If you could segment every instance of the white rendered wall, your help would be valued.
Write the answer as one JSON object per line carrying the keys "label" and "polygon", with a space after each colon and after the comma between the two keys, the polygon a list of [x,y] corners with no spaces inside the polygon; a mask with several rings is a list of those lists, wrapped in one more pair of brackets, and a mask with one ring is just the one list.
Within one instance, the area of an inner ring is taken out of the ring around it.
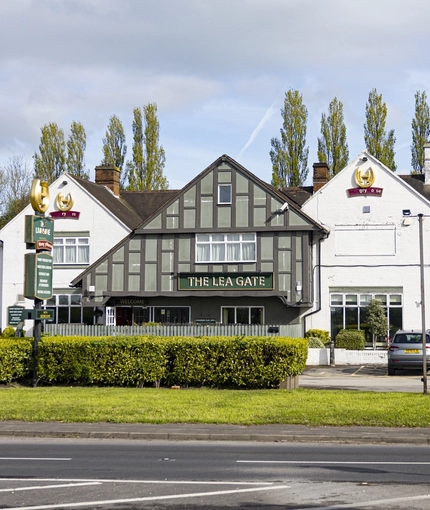
{"label": "white rendered wall", "polygon": [[[330,236],[321,244],[321,310],[306,319],[306,329],[315,328],[330,330],[330,312],[329,289],[335,287],[376,287],[389,289],[394,287],[403,288],[403,328],[421,328],[419,247],[419,222],[417,217],[410,217],[410,225],[405,225],[403,210],[410,210],[412,215],[420,213],[429,216],[423,220],[423,231],[425,263],[430,264],[430,251],[425,249],[430,245],[430,204],[425,198],[414,190],[392,172],[370,156],[366,154],[369,159],[365,162],[358,158],[309,199],[303,207],[303,211],[330,230]],[[357,167],[367,168],[371,166],[375,173],[376,179],[372,187],[383,188],[382,196],[366,195],[349,197],[347,190],[351,188],[357,188],[354,179],[354,173]],[[426,267],[426,311],[430,312],[430,268]],[[314,253],[314,263],[318,261]],[[364,212],[366,207],[371,211]],[[318,302],[314,309],[318,308]]]}
{"label": "white rendered wall", "polygon": [[[72,210],[80,212],[79,219],[55,219],[54,224],[54,231],[74,232],[79,231],[88,231],[90,239],[90,265],[99,258],[128,234],[130,230],[75,181],[66,174],[55,181],[50,187],[50,204],[46,215],[58,209],[55,203],[55,199],[59,191],[64,195],[70,193],[74,199]],[[0,328],[4,329],[7,325],[7,310],[8,306],[18,305],[27,308],[33,308],[33,300],[23,300],[18,297],[23,295],[24,283],[24,254],[34,252],[34,250],[26,250],[24,239],[25,215],[33,215],[34,212],[30,205],[25,210],[7,224],[0,232],[0,238],[3,242],[3,280],[1,288],[1,317]],[[58,266],[54,266],[53,275],[53,289],[69,289],[70,282],[86,268],[81,266],[70,269],[62,269]],[[67,184],[63,185],[66,180]]]}

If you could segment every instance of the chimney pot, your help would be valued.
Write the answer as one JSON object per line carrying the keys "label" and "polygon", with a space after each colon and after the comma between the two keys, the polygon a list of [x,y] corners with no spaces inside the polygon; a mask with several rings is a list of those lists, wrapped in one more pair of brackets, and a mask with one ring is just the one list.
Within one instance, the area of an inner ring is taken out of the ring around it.
{"label": "chimney pot", "polygon": [[108,187],[112,191],[115,196],[119,196],[120,186],[120,169],[112,165],[101,165],[96,167],[95,168],[95,180],[96,184]]}
{"label": "chimney pot", "polygon": [[313,163],[313,192],[315,193],[325,185],[329,180],[329,168],[326,162]]}

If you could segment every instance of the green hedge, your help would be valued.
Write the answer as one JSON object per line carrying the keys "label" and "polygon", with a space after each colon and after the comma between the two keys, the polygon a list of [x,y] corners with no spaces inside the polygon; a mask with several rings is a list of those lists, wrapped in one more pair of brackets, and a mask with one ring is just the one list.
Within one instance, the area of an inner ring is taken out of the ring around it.
{"label": "green hedge", "polygon": [[364,350],[365,346],[365,335],[363,330],[342,329],[336,337],[335,344],[336,348],[342,348],[350,350]]}
{"label": "green hedge", "polygon": [[318,329],[310,329],[305,333],[305,337],[308,338],[315,337],[320,339],[324,343],[322,344],[327,344],[330,340],[330,335],[329,331]]}
{"label": "green hedge", "polygon": [[[38,376],[42,381],[58,384],[139,386],[147,384],[179,385],[248,388],[266,388],[277,387],[287,376],[300,374],[305,367],[308,347],[305,339],[262,337],[205,337],[199,338],[177,337],[144,337],[66,337],[43,337],[39,343],[38,366]],[[27,360],[26,369],[8,376],[2,376],[3,363],[0,358],[0,380],[7,383],[14,378],[29,376],[31,368],[32,341],[21,358]]]}
{"label": "green hedge", "polygon": [[271,388],[276,387],[289,376],[301,373],[305,367],[307,356],[307,340],[301,339],[262,337],[216,337],[187,338],[177,337],[168,343],[169,363],[169,369],[165,378],[167,384],[205,385],[215,387]]}
{"label": "green hedge", "polygon": [[32,361],[33,343],[32,339],[24,338],[0,338],[0,381],[2,382],[9,383],[15,380],[19,380],[28,377],[32,369]]}
{"label": "green hedge", "polygon": [[309,348],[325,348],[325,346],[323,342],[320,338],[311,336],[307,338]]}

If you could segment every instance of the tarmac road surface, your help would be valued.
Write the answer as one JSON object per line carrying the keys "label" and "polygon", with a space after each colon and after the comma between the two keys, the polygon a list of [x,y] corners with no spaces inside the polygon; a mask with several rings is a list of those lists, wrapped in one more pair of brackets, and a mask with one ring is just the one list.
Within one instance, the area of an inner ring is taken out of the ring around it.
{"label": "tarmac road surface", "polygon": [[367,366],[324,366],[310,367],[306,368],[299,378],[299,387],[303,388],[322,389],[342,389],[385,392],[406,392],[423,393],[422,371],[418,370],[409,370],[397,371],[396,376],[388,376],[386,365],[380,366]]}

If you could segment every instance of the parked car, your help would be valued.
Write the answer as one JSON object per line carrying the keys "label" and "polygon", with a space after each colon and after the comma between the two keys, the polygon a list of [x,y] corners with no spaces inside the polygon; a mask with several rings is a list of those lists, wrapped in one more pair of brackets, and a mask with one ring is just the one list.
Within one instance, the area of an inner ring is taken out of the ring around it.
{"label": "parked car", "polygon": [[[410,369],[423,369],[422,334],[420,330],[401,330],[396,332],[390,343],[388,351],[388,375],[395,375],[396,370],[405,368]],[[430,368],[430,335],[428,330],[426,333],[426,348],[427,370]]]}

